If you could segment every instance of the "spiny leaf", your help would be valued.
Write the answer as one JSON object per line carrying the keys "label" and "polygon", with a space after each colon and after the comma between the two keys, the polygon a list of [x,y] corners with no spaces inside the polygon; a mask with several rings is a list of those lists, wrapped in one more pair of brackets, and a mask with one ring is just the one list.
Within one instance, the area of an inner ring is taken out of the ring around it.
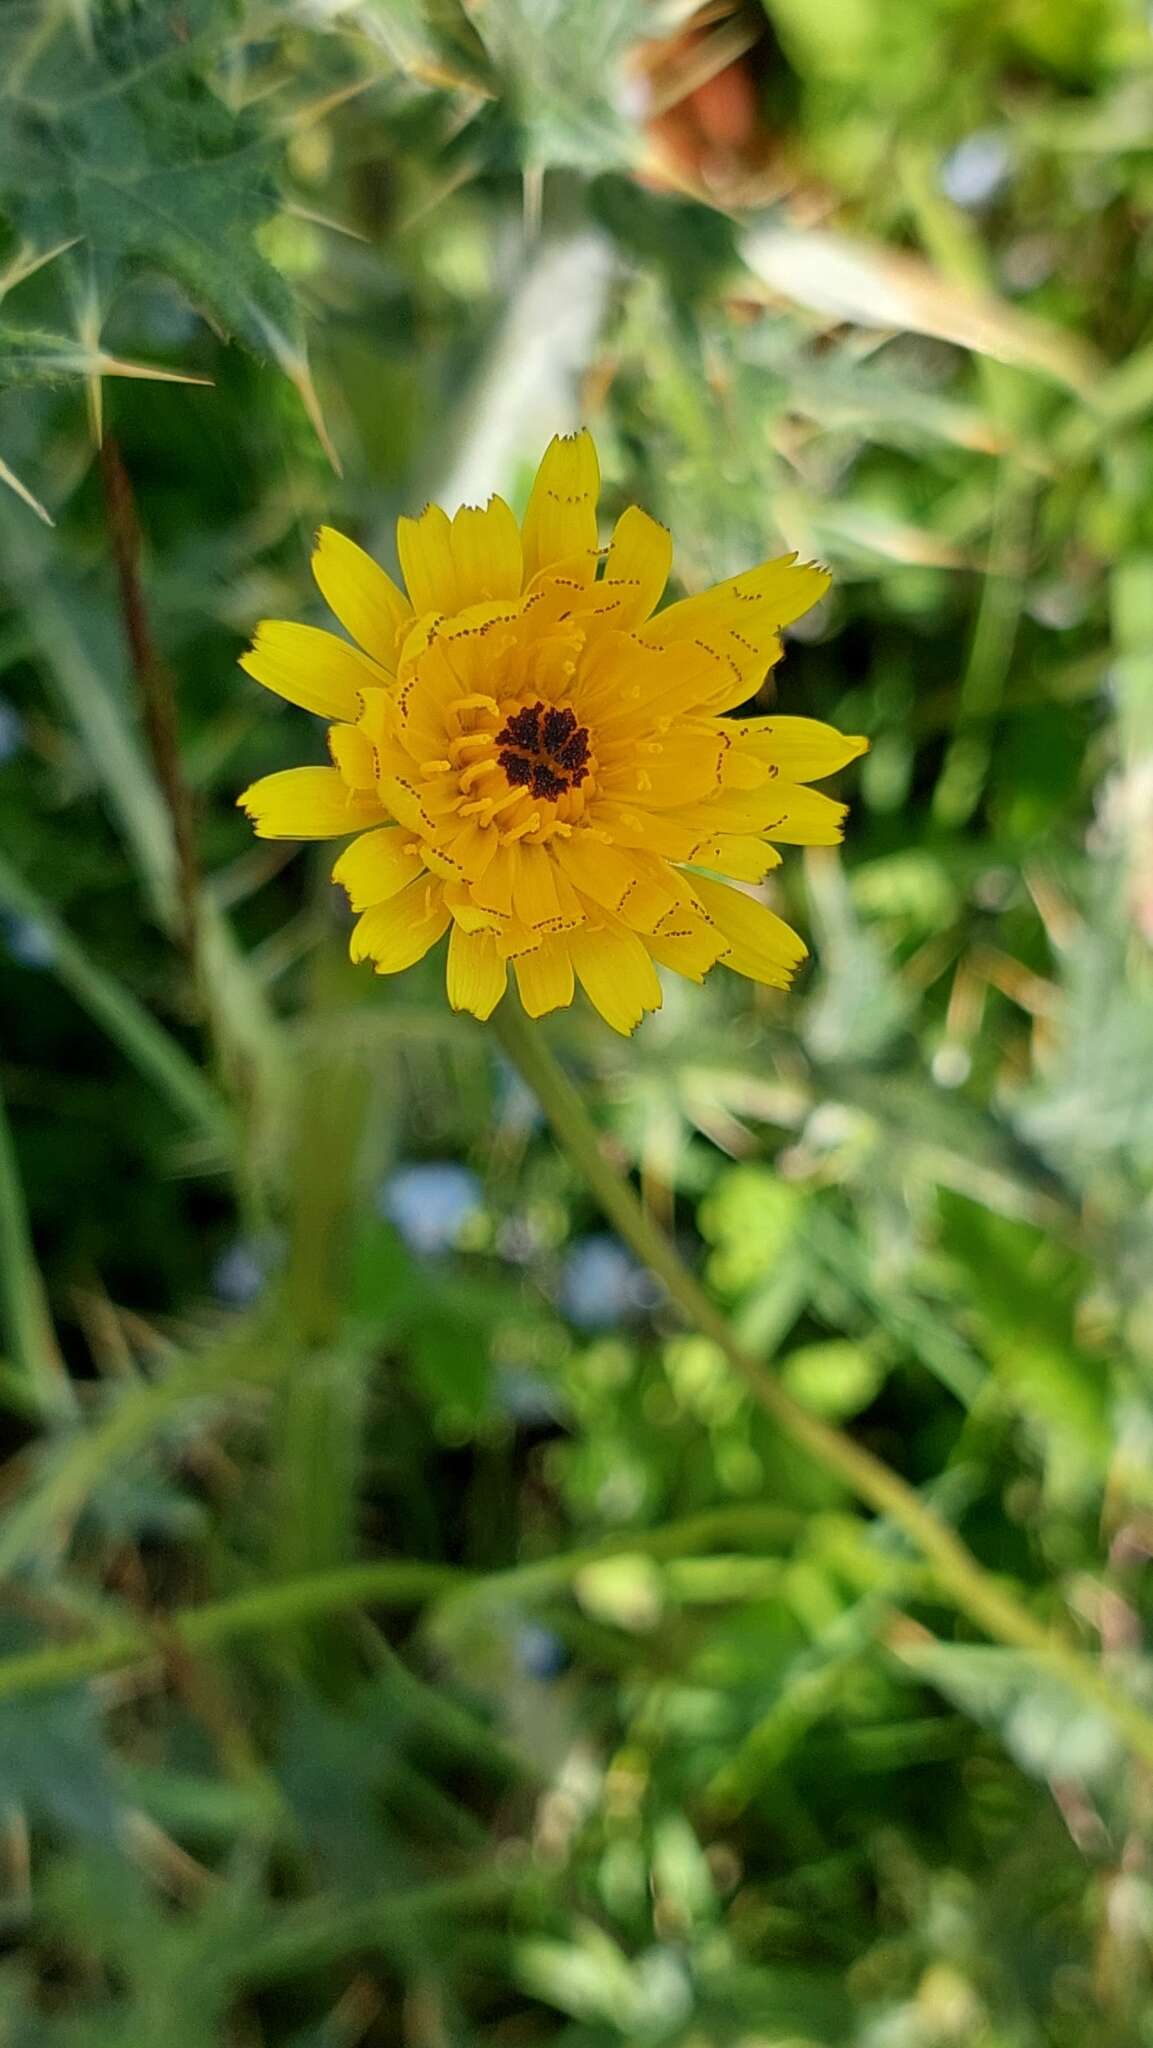
{"label": "spiny leaf", "polygon": [[571,7],[566,0],[497,0],[476,12],[476,24],[494,65],[506,76],[508,91],[523,129],[526,169],[539,172],[552,165],[566,164],[597,172],[628,162],[633,139],[607,84],[616,76],[624,53],[643,31],[644,13],[637,0],[601,0],[598,6]]}
{"label": "spiny leaf", "polygon": [[494,90],[494,78],[480,43],[479,27],[468,19],[459,0],[368,0],[368,4],[350,7],[346,12],[355,17],[360,32],[384,51],[392,63],[409,78],[431,90],[459,91],[488,98]]}
{"label": "spiny leaf", "polygon": [[[80,244],[71,264],[83,267],[82,302],[106,305],[124,278],[145,266],[159,269],[181,285],[193,303],[217,328],[285,369],[301,393],[314,425],[328,445],[311,386],[293,291],[257,246],[257,232],[280,208],[276,165],[281,146],[253,110],[234,110],[216,93],[205,52],[219,53],[229,24],[214,0],[194,0],[192,7],[103,12],[91,22],[91,40],[80,40],[64,18],[47,31],[41,11],[16,0],[0,14],[0,76],[7,80],[7,109],[0,127],[0,202],[26,243],[59,254],[67,244]],[[89,363],[89,378],[111,373]]]}
{"label": "spiny leaf", "polygon": [[198,385],[211,385],[211,377],[123,360],[100,349],[90,350],[75,338],[42,330],[0,326],[0,385],[53,384],[95,376],[109,376]]}
{"label": "spiny leaf", "polygon": [[0,300],[17,286],[75,246],[76,238],[70,238],[45,251],[38,251],[23,243],[0,273]]}

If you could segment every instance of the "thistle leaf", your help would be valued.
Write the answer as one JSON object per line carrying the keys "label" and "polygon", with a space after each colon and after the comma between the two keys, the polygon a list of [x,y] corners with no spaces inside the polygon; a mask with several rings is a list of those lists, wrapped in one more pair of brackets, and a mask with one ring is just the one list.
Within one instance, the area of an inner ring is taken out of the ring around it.
{"label": "thistle leaf", "polygon": [[[49,258],[26,258],[24,250],[47,250],[71,269],[81,304],[107,306],[123,281],[143,269],[158,270],[181,285],[193,305],[217,329],[288,372],[324,442],[293,290],[258,246],[257,233],[281,208],[276,170],[283,141],[255,109],[231,106],[218,90],[213,65],[229,47],[231,19],[215,0],[197,0],[183,9],[115,10],[92,18],[85,38],[65,15],[47,21],[40,6],[17,0],[0,14],[0,75],[6,80],[7,112],[0,126],[0,205],[21,238],[21,255],[3,283],[9,287]],[[0,337],[0,376],[23,381],[40,370],[40,357],[67,375],[62,358],[78,349],[38,335]],[[85,329],[86,376],[149,373],[94,363],[95,338]]]}

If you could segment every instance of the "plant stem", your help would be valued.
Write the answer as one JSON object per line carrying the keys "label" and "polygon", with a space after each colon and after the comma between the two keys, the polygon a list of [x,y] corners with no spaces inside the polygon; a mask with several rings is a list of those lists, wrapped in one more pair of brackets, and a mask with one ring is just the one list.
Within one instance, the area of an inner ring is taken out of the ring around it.
{"label": "plant stem", "polygon": [[729,1324],[683,1262],[673,1243],[647,1212],[630,1184],[609,1164],[586,1106],[550,1051],[545,1035],[510,997],[497,1010],[494,1024],[505,1050],[536,1097],[559,1140],[617,1232],[664,1285],[687,1322],[716,1343],[757,1400],[790,1439],[843,1481],[861,1500],[899,1526],[926,1559],[955,1606],[998,1642],[1026,1651],[1111,1720],[1135,1755],[1153,1763],[1153,1721],[1133,1699],[1115,1688],[1076,1645],[1035,1618],[1021,1600],[981,1565],[961,1540],[906,1481],[848,1435],[820,1420],[795,1401],[769,1370],[742,1347]]}
{"label": "plant stem", "polygon": [[237,1637],[291,1628],[314,1617],[366,1604],[404,1608],[418,1605],[460,1582],[461,1575],[451,1567],[404,1561],[390,1561],[313,1574],[158,1618],[155,1624],[132,1620],[88,1638],[14,1656],[0,1661],[0,1700],[30,1691],[60,1688],[99,1674],[165,1655],[166,1649],[201,1651]]}
{"label": "plant stem", "polygon": [[450,1597],[454,1605],[471,1598],[511,1605],[564,1586],[589,1565],[616,1555],[641,1553],[659,1558],[691,1555],[724,1545],[765,1547],[789,1541],[800,1521],[791,1510],[747,1505],[702,1514],[655,1529],[624,1531],[583,1548],[479,1577],[455,1566],[403,1560],[375,1560],[306,1574],[159,1618],[155,1626],[131,1620],[90,1637],[0,1659],[0,1701],[30,1691],[57,1688],[164,1653],[167,1644],[188,1652],[212,1649],[233,1639],[283,1629],[367,1605],[409,1608]]}

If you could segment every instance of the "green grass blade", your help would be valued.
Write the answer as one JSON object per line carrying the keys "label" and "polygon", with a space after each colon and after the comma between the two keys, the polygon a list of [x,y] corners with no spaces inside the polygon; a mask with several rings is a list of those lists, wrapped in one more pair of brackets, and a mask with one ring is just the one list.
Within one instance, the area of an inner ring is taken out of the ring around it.
{"label": "green grass blade", "polygon": [[35,1405],[40,1411],[59,1416],[71,1413],[74,1405],[71,1387],[58,1347],[42,1279],[33,1248],[21,1180],[4,1101],[0,1093],[0,1326],[14,1369],[33,1391]]}

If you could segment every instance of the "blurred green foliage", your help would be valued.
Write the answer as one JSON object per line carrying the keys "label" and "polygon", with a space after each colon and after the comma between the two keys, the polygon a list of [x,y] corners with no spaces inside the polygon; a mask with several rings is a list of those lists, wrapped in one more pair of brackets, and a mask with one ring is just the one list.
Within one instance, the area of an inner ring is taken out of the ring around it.
{"label": "blurred green foliage", "polygon": [[[618,1045],[579,1007],[549,1027],[616,1150],[752,1346],[800,1400],[897,1466],[1042,1618],[1063,1618],[1116,1683],[1153,1702],[1148,1558],[1153,1547],[1153,396],[1153,39],[1137,0],[768,0],[699,11],[658,0],[9,1],[0,11],[0,557],[0,1377],[7,1456],[0,1547],[0,2033],[11,2048],[613,2048],[1123,2048],[1153,2041],[1150,1788],[1105,1723],[1017,1651],[972,1639],[900,1536],[777,1436],[707,1339],[686,1333],[605,1228],[484,1031],[446,1012],[434,963],[393,985],[353,971],[324,861],[251,841],[232,798],[255,775],[299,760],[306,724],[241,678],[234,659],[259,616],[322,616],[306,570],[312,529],[330,519],[391,558],[390,520],[431,496],[519,495],[547,434],[584,416],[601,445],[609,514],[636,498],[673,527],[686,589],[791,545],[831,561],[834,591],[789,643],[780,703],[869,733],[846,850],[787,861],[780,888],[817,961],[787,1000],[717,974]],[[114,574],[109,449],[136,501],[135,593]],[[157,687],[178,706],[177,771],[148,719]],[[195,875],[174,826],[181,785],[195,805]]]}

